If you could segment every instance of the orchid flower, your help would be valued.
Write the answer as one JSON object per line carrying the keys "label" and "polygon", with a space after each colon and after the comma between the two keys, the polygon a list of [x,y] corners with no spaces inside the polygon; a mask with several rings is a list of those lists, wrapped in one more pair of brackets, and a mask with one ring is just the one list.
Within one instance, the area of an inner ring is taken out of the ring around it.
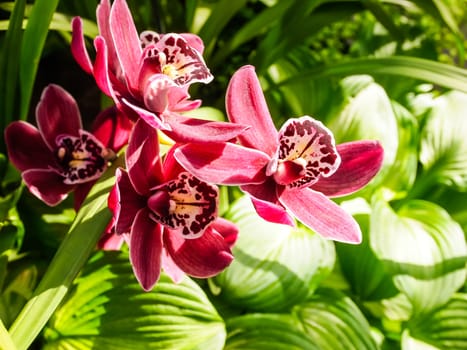
{"label": "orchid flower", "polygon": [[109,198],[109,207],[113,212],[116,234],[125,236],[130,248],[130,258],[135,275],[144,290],[150,290],[159,279],[161,267],[176,283],[185,274],[201,278],[213,276],[229,265],[233,258],[230,248],[236,238],[237,232],[235,225],[217,216],[218,204],[218,187],[202,181],[187,172],[175,161],[171,151],[167,154],[163,164],[161,160],[157,130],[150,127],[143,120],[138,120],[134,127],[126,153],[126,170],[118,169],[116,174],[117,180]]}
{"label": "orchid flower", "polygon": [[361,231],[354,218],[329,198],[347,195],[356,191],[368,183],[380,169],[383,157],[383,149],[377,141],[358,141],[336,145],[332,133],[320,122],[308,116],[290,119],[277,131],[270,116],[260,84],[253,67],[245,66],[237,71],[230,81],[226,96],[226,107],[229,118],[232,122],[249,123],[251,128],[237,137],[241,145],[227,142],[205,145],[186,144],[177,149],[175,156],[182,166],[200,179],[213,183],[229,185],[239,185],[242,190],[249,194],[259,215],[269,221],[284,224],[295,225],[292,215],[304,224],[323,236],[334,240],[352,243],[361,242]]}
{"label": "orchid flower", "polygon": [[[83,130],[79,109],[73,97],[61,87],[52,84],[45,88],[36,109],[36,120],[38,128],[24,121],[14,121],[5,129],[5,137],[9,158],[14,165],[21,171],[22,178],[31,193],[50,206],[55,206],[65,199],[71,191],[75,191],[75,209],[79,208],[91,186],[102,174],[106,170],[108,161],[113,159],[117,150],[125,143],[124,139],[128,134],[128,127],[116,110],[110,109],[103,112],[98,118],[100,125],[96,126],[94,134]],[[115,117],[114,129],[105,128]],[[111,142],[115,137],[120,139],[119,143]]]}
{"label": "orchid flower", "polygon": [[213,78],[202,57],[204,46],[202,40],[194,34],[179,34],[171,33],[160,35],[151,31],[144,31],[139,36],[127,4],[124,0],[115,0],[111,7],[109,0],[102,0],[97,9],[97,20],[100,34],[95,40],[96,58],[93,64],[86,50],[82,29],[82,23],[79,17],[73,18],[72,52],[76,60],[85,71],[93,75],[98,85],[104,93],[113,98],[117,106],[127,114],[143,119],[154,128],[162,130],[175,141],[186,142],[226,141],[233,138],[243,131],[246,127],[230,123],[217,122],[185,117],[179,113],[198,108],[202,102],[189,100],[188,87],[194,82],[209,83]]}

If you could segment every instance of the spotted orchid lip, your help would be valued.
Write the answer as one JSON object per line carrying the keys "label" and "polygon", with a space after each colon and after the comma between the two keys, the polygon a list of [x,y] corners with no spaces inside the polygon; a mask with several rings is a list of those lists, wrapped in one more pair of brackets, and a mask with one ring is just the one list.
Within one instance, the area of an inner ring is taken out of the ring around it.
{"label": "spotted orchid lip", "polygon": [[83,183],[94,180],[100,177],[107,167],[107,163],[105,156],[108,152],[103,144],[93,135],[83,130],[79,130],[79,136],[63,135],[59,135],[56,140],[57,145],[56,156],[61,167],[64,178],[64,183],[71,185]]}

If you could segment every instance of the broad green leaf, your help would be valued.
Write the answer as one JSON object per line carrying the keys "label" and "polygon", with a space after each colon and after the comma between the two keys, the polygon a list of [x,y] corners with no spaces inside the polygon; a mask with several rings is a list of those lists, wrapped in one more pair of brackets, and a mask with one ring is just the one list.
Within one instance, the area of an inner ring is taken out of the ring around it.
{"label": "broad green leaf", "polygon": [[433,181],[435,182],[442,183],[460,190],[467,190],[467,119],[465,116],[465,107],[467,104],[467,94],[455,91],[451,91],[433,100],[433,108],[429,113],[427,122],[422,132],[420,151],[420,160],[423,165],[425,173],[423,177],[428,177],[429,185],[434,185]]}
{"label": "broad green leaf", "polygon": [[227,269],[213,280],[220,298],[226,302],[237,307],[250,310],[271,312],[286,309],[293,305],[306,299],[316,288],[322,279],[329,274],[333,267],[335,260],[335,252],[333,243],[302,227],[293,227],[270,223],[264,220],[257,215],[249,199],[245,195],[235,203],[225,217],[237,224],[239,229],[239,238],[233,249],[235,259]]}
{"label": "broad green leaf", "polygon": [[367,321],[355,303],[347,296],[334,290],[328,289],[321,289],[305,303],[295,306],[292,313],[302,324],[304,331],[317,347],[322,350],[349,349],[356,349],[360,350],[369,349],[377,349],[376,344],[371,335],[370,327]]}
{"label": "broad green leaf", "polygon": [[467,249],[464,234],[458,223],[454,221],[444,209],[430,202],[419,200],[408,201],[396,212],[382,199],[375,196],[370,224],[370,244],[376,255],[385,265],[388,272],[394,276],[394,282],[397,288],[408,297],[413,306],[414,315],[427,313],[447,302],[456,291],[464,284],[466,276],[465,266],[467,253]]}
{"label": "broad green leaf", "polygon": [[408,328],[404,333],[402,337],[402,350],[440,349],[445,350],[459,350],[467,348],[467,294],[456,294],[444,306],[423,317],[413,321],[408,324]]}
{"label": "broad green leaf", "polygon": [[227,320],[227,327],[228,333],[225,350],[232,350],[236,349],[241,350],[301,350],[305,349],[310,350],[321,350],[322,348],[318,347],[313,340],[308,337],[304,332],[299,322],[292,316],[288,314],[248,314]]}
{"label": "broad green leaf", "polygon": [[392,75],[409,78],[432,83],[441,86],[462,91],[467,93],[467,70],[427,59],[405,56],[390,56],[392,57],[374,58],[359,58],[328,65],[313,68],[309,70],[300,72],[297,76],[288,79],[280,83],[280,85],[285,85],[299,80],[318,79],[335,76],[340,77],[363,74],[368,74],[377,78],[379,76]]}
{"label": "broad green leaf", "polygon": [[0,318],[0,345],[2,350],[16,350],[16,348],[8,332],[4,326]]}
{"label": "broad green leaf", "polygon": [[151,292],[144,292],[136,281],[126,252],[101,252],[94,255],[85,267],[82,274],[76,281],[65,302],[55,313],[45,330],[44,335],[46,343],[44,350],[62,349],[66,348],[85,349],[93,348],[100,349],[197,349],[209,350],[222,349],[226,335],[224,323],[198,284],[187,277],[179,284],[174,284],[168,276],[164,274]]}
{"label": "broad green leaf", "polygon": [[351,213],[357,221],[362,231],[363,239],[359,245],[352,245],[336,242],[336,250],[341,269],[344,275],[349,282],[353,294],[357,296],[360,300],[366,301],[386,299],[395,295],[398,291],[393,284],[391,276],[386,273],[383,263],[379,260],[371,249],[369,243],[369,234],[368,234],[371,209],[367,203],[361,199],[354,199],[340,204]]}

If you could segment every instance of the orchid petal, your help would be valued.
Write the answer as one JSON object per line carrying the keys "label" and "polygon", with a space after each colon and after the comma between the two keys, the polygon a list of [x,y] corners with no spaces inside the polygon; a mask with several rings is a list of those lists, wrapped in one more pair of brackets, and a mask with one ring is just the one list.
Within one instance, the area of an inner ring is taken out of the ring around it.
{"label": "orchid petal", "polygon": [[171,88],[179,88],[170,78],[163,74],[154,74],[148,81],[144,90],[144,105],[152,112],[159,114],[165,112],[169,105],[169,95]]}
{"label": "orchid petal", "polygon": [[57,166],[55,156],[45,143],[41,135],[37,129],[29,123],[22,121],[14,121],[8,125],[5,131],[5,142],[7,146],[8,154],[10,160],[18,170],[23,171],[30,169],[44,169]]}
{"label": "orchid petal", "polygon": [[109,21],[110,29],[118,58],[121,65],[123,76],[125,76],[131,90],[136,90],[138,87],[138,65],[141,57],[142,51],[139,38],[131,13],[125,0],[115,0],[111,8]]}
{"label": "orchid petal", "polygon": [[174,232],[167,230],[164,236],[164,245],[167,251],[172,258],[176,265],[180,267],[184,272],[191,276],[199,278],[206,278],[216,275],[227,267],[232,262],[233,258],[231,253],[229,244],[224,239],[222,235],[212,228],[210,226],[201,237],[196,239],[186,240]]}
{"label": "orchid petal", "polygon": [[181,33],[180,35],[185,39],[189,46],[193,48],[201,54],[203,54],[204,50],[204,45],[203,41],[198,35],[190,33]]}
{"label": "orchid petal", "polygon": [[101,0],[97,7],[96,13],[96,17],[100,36],[103,38],[106,44],[108,53],[109,63],[113,72],[117,72],[121,70],[118,59],[113,40],[109,21],[110,17],[111,7],[109,0]]}
{"label": "orchid petal", "polygon": [[93,124],[93,134],[107,147],[116,152],[117,152],[128,143],[133,124],[121,111],[114,107],[110,107],[101,112],[96,118]]}
{"label": "orchid petal", "polygon": [[79,131],[82,127],[80,113],[75,100],[71,95],[58,85],[51,84],[45,88],[36,109],[36,116],[38,128],[49,149],[54,150],[56,147],[56,138],[61,135],[67,135],[79,137]]}
{"label": "orchid petal", "polygon": [[116,182],[108,199],[109,207],[113,213],[115,224],[115,233],[120,234],[129,233],[137,212],[142,208],[146,206],[146,199],[138,194],[134,189],[131,183],[127,172],[121,169],[116,169]]}
{"label": "orchid petal", "polygon": [[232,123],[212,121],[201,119],[187,117],[174,113],[164,114],[166,121],[170,126],[171,130],[164,131],[169,137],[178,142],[187,143],[226,142],[231,140],[249,128],[246,126]]}
{"label": "orchid petal", "polygon": [[137,105],[133,104],[124,98],[123,98],[121,102],[126,107],[133,111],[150,126],[155,129],[163,130],[165,131],[171,127],[163,121],[156,113],[151,112],[144,108],[138,107]]}
{"label": "orchid petal", "polygon": [[242,145],[263,151],[271,157],[277,152],[278,140],[277,131],[272,121],[260,83],[257,77],[253,66],[244,66],[237,71],[231,78],[226,94],[226,107],[229,120],[232,122],[251,126],[251,128],[238,137]]}
{"label": "orchid petal", "polygon": [[330,130],[325,127],[322,123],[308,116],[304,116],[300,118],[289,119],[282,127],[279,132],[278,164],[278,168],[274,174],[274,177],[277,182],[290,188],[301,188],[313,184],[321,177],[329,177],[336,171],[339,166],[341,161],[336,149],[334,138]]}
{"label": "orchid petal", "polygon": [[65,199],[71,191],[76,187],[74,186],[65,184],[61,175],[54,170],[42,169],[31,169],[33,170],[28,170],[22,173],[22,177],[26,185],[31,193],[50,206],[55,206]]}
{"label": "orchid petal", "polygon": [[159,144],[157,131],[151,127],[143,120],[138,120],[134,126],[126,153],[126,165],[131,183],[137,192],[141,195],[148,195],[150,189],[160,184],[163,180],[162,166],[159,151]]}
{"label": "orchid petal", "polygon": [[157,224],[149,218],[149,212],[145,209],[141,209],[136,215],[131,231],[130,238],[130,259],[134,273],[138,281],[144,290],[148,291],[152,289],[159,279],[161,270],[162,240],[162,234],[163,230],[161,226]]}
{"label": "orchid petal", "polygon": [[96,55],[93,70],[95,81],[98,86],[106,95],[110,97],[115,98],[115,94],[112,87],[110,80],[108,66],[108,47],[105,41],[102,37],[99,36],[94,39],[94,44],[96,51]]}
{"label": "orchid petal", "polygon": [[280,224],[283,224],[291,226],[295,226],[295,221],[283,206],[279,203],[276,191],[277,185],[272,178],[268,178],[263,184],[257,185],[244,185],[240,187],[242,191],[248,193],[258,215],[267,221]]}
{"label": "orchid petal", "polygon": [[84,37],[82,27],[82,22],[80,17],[74,17],[72,20],[72,29],[71,50],[72,54],[76,61],[85,72],[91,75],[93,70],[92,64],[85,45]]}
{"label": "orchid petal", "polygon": [[279,198],[280,202],[289,210],[294,214],[296,218],[322,236],[332,240],[355,244],[361,242],[361,231],[359,226],[353,217],[338,205],[321,193],[312,190],[308,188],[304,188],[299,190],[285,190],[280,193]]}
{"label": "orchid petal", "polygon": [[[163,249],[163,253],[161,257],[161,259],[162,267],[165,273],[171,278],[173,282],[177,284],[181,282],[184,278],[186,275],[184,271],[178,267],[171,257],[168,253],[166,249]],[[171,234],[166,231],[165,234]]]}
{"label": "orchid petal", "polygon": [[104,233],[98,243],[98,248],[102,250],[109,251],[116,251],[120,250],[124,242],[124,240],[123,236],[110,233]]}
{"label": "orchid petal", "polygon": [[230,246],[228,247],[233,247],[233,246],[237,240],[239,231],[237,225],[230,221],[220,217],[219,217],[212,223],[211,228],[221,234],[224,239],[224,243],[225,242]]}
{"label": "orchid petal", "polygon": [[174,155],[177,160],[185,169],[199,178],[208,182],[227,185],[235,185],[261,183],[265,181],[266,177],[264,170],[269,160],[268,156],[262,152],[230,143],[204,143],[202,144],[187,144],[182,146],[176,150]]}
{"label": "orchid petal", "polygon": [[184,172],[179,174],[177,178],[169,181],[162,185],[156,188],[156,192],[148,199],[147,204],[151,211],[151,218],[156,221],[169,228],[175,230],[181,234],[183,238],[192,239],[200,237],[208,226],[217,218],[218,200],[219,195],[217,186],[209,184],[198,179],[191,174]]}
{"label": "orchid petal", "polygon": [[368,183],[378,172],[382,164],[384,153],[382,146],[376,141],[364,141],[350,142],[338,145],[337,149],[342,161],[340,166],[332,176],[327,178],[321,178],[314,184],[310,187],[314,190],[322,193],[329,197],[336,197],[350,194],[360,189]]}

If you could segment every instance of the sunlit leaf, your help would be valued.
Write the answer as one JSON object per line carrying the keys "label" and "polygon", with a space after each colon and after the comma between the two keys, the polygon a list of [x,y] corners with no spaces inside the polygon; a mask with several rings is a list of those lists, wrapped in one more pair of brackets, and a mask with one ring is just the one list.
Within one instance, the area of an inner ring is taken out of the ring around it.
{"label": "sunlit leaf", "polygon": [[427,201],[415,200],[407,202],[396,213],[382,198],[376,198],[373,204],[370,226],[370,244],[376,255],[385,265],[388,272],[394,276],[394,282],[397,288],[408,297],[413,306],[414,314],[427,313],[447,302],[456,291],[464,284],[466,276],[465,266],[467,253],[465,238],[461,228],[441,207]]}
{"label": "sunlit leaf", "polygon": [[231,350],[235,349],[242,350],[300,350],[304,349],[315,350],[323,349],[316,345],[316,343],[305,334],[296,319],[292,316],[288,314],[249,314],[227,320],[227,325],[228,333],[225,350]]}
{"label": "sunlit leaf", "polygon": [[347,296],[334,290],[326,289],[321,289],[305,303],[298,305],[293,309],[293,313],[300,321],[306,334],[311,338],[313,342],[318,348],[323,350],[348,349],[377,349],[376,344],[371,335],[370,328],[368,322],[355,303]]}
{"label": "sunlit leaf", "polygon": [[429,176],[429,181],[434,181],[463,190],[467,190],[467,119],[465,116],[465,107],[467,104],[467,94],[451,91],[435,99],[426,124],[422,132],[420,159],[426,173],[425,177]]}
{"label": "sunlit leaf", "polygon": [[408,328],[404,333],[402,339],[402,349],[405,350],[427,349],[458,350],[467,348],[467,294],[456,294],[450,299],[446,305],[421,318],[409,323]]}
{"label": "sunlit leaf", "polygon": [[243,197],[232,206],[226,217],[237,224],[240,231],[238,240],[233,250],[235,260],[226,270],[215,278],[214,282],[218,289],[219,297],[226,302],[241,309],[245,309],[269,312],[286,309],[291,306],[306,299],[316,288],[319,283],[332,269],[335,259],[335,253],[333,243],[303,227],[295,228],[289,226],[270,223],[259,217],[254,210],[252,205],[247,197]]}
{"label": "sunlit leaf", "polygon": [[156,349],[222,349],[225,341],[225,328],[224,323],[199,286],[187,277],[179,284],[174,284],[167,275],[162,274],[161,279],[151,292],[144,292],[134,277],[127,253],[119,252],[100,252],[94,256],[85,267],[83,273],[76,281],[66,301],[55,313],[45,331],[46,344],[44,350],[68,348],[85,349],[93,348],[100,349],[141,349],[145,348]]}

